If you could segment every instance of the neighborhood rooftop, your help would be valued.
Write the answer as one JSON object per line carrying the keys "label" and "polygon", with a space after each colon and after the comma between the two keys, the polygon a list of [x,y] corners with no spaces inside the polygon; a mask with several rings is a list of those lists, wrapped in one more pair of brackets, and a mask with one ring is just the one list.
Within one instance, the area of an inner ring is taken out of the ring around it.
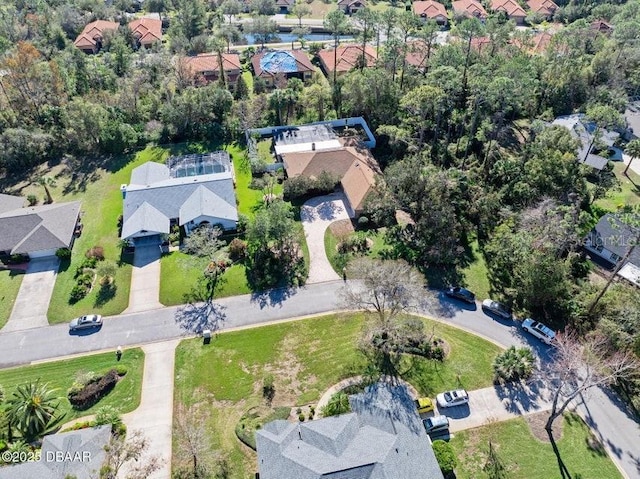
{"label": "neighborhood rooftop", "polygon": [[226,172],[231,170],[230,157],[226,151],[217,151],[201,154],[194,154],[178,157],[171,157],[167,160],[167,164],[171,177],[177,178]]}

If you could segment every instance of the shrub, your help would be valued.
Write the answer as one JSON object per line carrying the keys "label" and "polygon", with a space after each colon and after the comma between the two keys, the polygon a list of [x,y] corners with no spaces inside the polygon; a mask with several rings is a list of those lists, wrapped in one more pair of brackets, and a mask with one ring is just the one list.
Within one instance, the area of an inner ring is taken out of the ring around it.
{"label": "shrub", "polygon": [[29,206],[35,206],[37,203],[38,202],[37,197],[36,195],[31,194],[27,196],[27,201]]}
{"label": "shrub", "polygon": [[519,348],[512,346],[497,356],[493,362],[494,376],[495,382],[500,383],[523,380],[531,376],[535,365],[535,357],[531,349],[527,347]]}
{"label": "shrub", "polygon": [[247,246],[246,242],[238,238],[234,238],[229,245],[229,256],[232,261],[239,261],[243,260],[246,256]]}
{"label": "shrub", "polygon": [[115,368],[116,371],[119,376],[123,376],[127,374],[128,370],[127,370],[126,366],[122,365],[117,365]]}
{"label": "shrub", "polygon": [[263,397],[266,401],[270,405],[275,395],[275,390],[274,379],[273,375],[269,374],[263,378],[263,387],[262,391]]}
{"label": "shrub", "polygon": [[88,289],[84,286],[78,284],[73,287],[70,293],[70,298],[69,300],[71,304],[78,302],[86,296],[88,292]]}
{"label": "shrub", "polygon": [[119,376],[116,370],[112,369],[103,376],[96,380],[90,382],[78,392],[68,396],[69,401],[74,409],[83,410],[90,408],[111,391],[115,386],[119,378]]}
{"label": "shrub", "polygon": [[445,477],[447,477],[452,474],[457,464],[457,459],[452,446],[448,443],[442,440],[435,440],[432,445],[434,453],[438,462],[439,466]]}
{"label": "shrub", "polygon": [[82,274],[77,278],[77,285],[82,286],[86,288],[88,288],[92,286],[94,275],[88,272],[86,272]]}
{"label": "shrub", "polygon": [[343,414],[351,411],[349,400],[347,395],[343,392],[338,392],[332,396],[326,406],[322,407],[322,413],[324,417],[328,417]]}
{"label": "shrub", "polygon": [[298,415],[298,418],[300,422],[304,422],[305,420],[305,415],[301,413],[301,414]]}
{"label": "shrub", "polygon": [[116,425],[122,423],[122,419],[118,410],[114,407],[110,405],[107,405],[100,408],[96,411],[95,418],[95,425],[98,426],[110,424],[111,425]]}
{"label": "shrub", "polygon": [[126,435],[127,430],[126,423],[125,425],[123,421],[119,423],[115,424],[112,425],[112,436],[113,434],[116,438],[125,437]]}
{"label": "shrub", "polygon": [[360,227],[364,227],[368,225],[370,221],[368,217],[364,216],[360,216],[358,219],[358,224]]}
{"label": "shrub", "polygon": [[88,258],[94,258],[99,261],[104,260],[104,248],[101,246],[94,246],[87,251],[85,255]]}
{"label": "shrub", "polygon": [[9,264],[22,264],[28,262],[29,262],[30,259],[28,255],[18,254],[13,254],[8,258],[3,260],[4,263]]}
{"label": "shrub", "polygon": [[70,249],[66,248],[59,248],[56,252],[56,256],[61,260],[65,260],[70,258],[72,253]]}

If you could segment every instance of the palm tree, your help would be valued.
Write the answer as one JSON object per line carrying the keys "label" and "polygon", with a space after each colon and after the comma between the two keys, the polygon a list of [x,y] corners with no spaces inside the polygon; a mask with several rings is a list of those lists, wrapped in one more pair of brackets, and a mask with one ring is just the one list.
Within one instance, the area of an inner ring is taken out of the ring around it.
{"label": "palm tree", "polygon": [[56,389],[48,389],[48,383],[41,384],[38,379],[34,382],[30,382],[19,385],[7,402],[7,413],[10,425],[17,430],[25,441],[31,442],[45,434],[55,427],[61,418],[56,416],[59,404]]}
{"label": "palm tree", "polygon": [[43,176],[38,179],[37,183],[43,187],[45,191],[46,197],[46,203],[49,204],[53,203],[53,199],[50,192],[49,187],[56,187],[56,182],[54,178],[47,176]]}
{"label": "palm tree", "polygon": [[628,143],[625,149],[625,153],[630,156],[630,160],[623,172],[624,175],[626,175],[634,159],[640,158],[640,139],[634,139]]}
{"label": "palm tree", "polygon": [[532,374],[535,363],[535,358],[530,348],[517,348],[513,346],[508,349],[496,357],[493,364],[495,381],[502,383],[526,379]]}
{"label": "palm tree", "polygon": [[343,414],[348,412],[351,410],[348,395],[343,392],[338,392],[331,397],[326,406],[322,407],[322,416],[327,417]]}

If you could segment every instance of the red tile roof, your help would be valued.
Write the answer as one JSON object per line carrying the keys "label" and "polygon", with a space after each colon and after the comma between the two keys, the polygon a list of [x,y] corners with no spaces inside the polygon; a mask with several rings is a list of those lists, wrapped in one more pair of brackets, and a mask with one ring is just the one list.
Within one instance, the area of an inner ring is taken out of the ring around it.
{"label": "red tile roof", "polygon": [[86,25],[83,30],[78,36],[74,42],[75,46],[82,49],[96,48],[97,44],[96,39],[102,39],[104,31],[113,30],[117,30],[119,23],[102,20],[97,20]]}
{"label": "red tile roof", "polygon": [[551,0],[527,0],[527,4],[532,12],[540,14],[546,16],[552,16],[557,9],[558,9],[558,5]]}
{"label": "red tile roof", "polygon": [[514,0],[491,0],[491,6],[492,10],[497,11],[504,11],[510,17],[526,17],[526,13],[524,9]]}
{"label": "red tile roof", "polygon": [[[420,69],[424,69],[426,65],[427,59],[427,47],[426,43],[422,40],[416,40],[408,43],[408,50],[406,56],[406,60],[407,64],[411,65],[416,68]],[[430,53],[433,54],[435,49],[433,46]]]}
{"label": "red tile roof", "polygon": [[131,21],[129,27],[133,34],[140,42],[140,44],[145,46],[150,45],[162,39],[162,22],[160,19],[148,18],[142,18]]}
{"label": "red tile roof", "polygon": [[[315,68],[305,53],[300,50],[278,50],[278,51],[293,57],[295,60],[297,68],[297,72],[311,72],[315,71]],[[253,56],[251,60],[255,75],[256,76],[273,75],[279,72],[264,71],[260,65],[260,61],[267,53],[271,53],[271,51],[266,50]]]}
{"label": "red tile roof", "polygon": [[[190,57],[183,58],[184,65],[188,68],[195,74],[202,74],[206,72],[218,72],[219,70],[218,54],[212,53],[206,53]],[[237,71],[241,69],[241,62],[238,54],[230,54],[222,53],[223,67],[223,71],[228,72]]]}
{"label": "red tile roof", "polygon": [[483,6],[478,2],[474,0],[458,0],[452,2],[452,8],[455,13],[460,15],[469,16],[473,16],[483,18],[487,16],[487,13]]}
{"label": "red tile roof", "polygon": [[438,2],[431,0],[415,1],[413,4],[413,10],[416,15],[430,19],[435,19],[442,18],[447,19],[447,13],[444,5]]}
{"label": "red tile roof", "polygon": [[[337,72],[347,72],[356,67],[363,53],[362,49],[362,45],[342,45],[337,48],[337,59],[336,68]],[[318,56],[325,72],[332,73],[334,68],[334,49],[328,50],[319,50]],[[374,66],[377,58],[376,51],[373,47],[366,45],[364,51],[365,62],[367,67]]]}

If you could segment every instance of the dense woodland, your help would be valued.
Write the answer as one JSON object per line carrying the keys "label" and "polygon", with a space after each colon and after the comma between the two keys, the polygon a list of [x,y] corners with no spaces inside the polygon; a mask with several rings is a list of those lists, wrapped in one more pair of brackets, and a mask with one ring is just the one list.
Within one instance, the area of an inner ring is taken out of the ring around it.
{"label": "dense woodland", "polygon": [[[238,1],[146,0],[144,11],[163,13],[166,42],[146,51],[137,49],[126,27],[106,37],[101,54],[87,56],[71,43],[86,24],[96,19],[117,20],[123,25],[141,8],[132,0],[70,0],[3,1],[0,11],[0,169],[7,178],[21,178],[43,163],[64,161],[77,170],[105,166],[111,157],[134,151],[149,143],[207,140],[223,144],[242,140],[244,128],[363,115],[376,133],[379,143],[374,153],[384,169],[384,180],[370,200],[365,215],[372,224],[386,227],[393,253],[424,270],[430,278],[436,270],[441,284],[457,282],[457,270],[469,262],[469,245],[476,238],[487,261],[493,292],[520,313],[530,315],[558,329],[570,325],[586,334],[597,327],[607,332],[615,348],[633,348],[640,356],[640,292],[622,283],[614,283],[596,304],[603,281],[592,281],[592,267],[579,248],[583,237],[603,213],[593,202],[617,186],[613,171],[598,173],[576,161],[576,142],[565,129],[544,124],[558,115],[583,111],[599,128],[623,128],[623,111],[629,99],[640,92],[640,2],[561,2],[555,19],[563,24],[545,51],[532,52],[532,31],[518,30],[501,16],[490,17],[484,24],[474,19],[454,22],[447,45],[436,45],[437,26],[423,25],[409,12],[392,8],[381,14],[366,9],[358,13],[358,41],[372,43],[380,52],[377,66],[357,69],[336,79],[317,74],[307,86],[295,79],[270,92],[257,80],[251,92],[243,79],[231,92],[223,81],[200,87],[179,68],[176,57],[205,51],[224,52],[239,40],[240,30],[226,21],[223,12],[238,14]],[[249,29],[260,34],[271,4],[265,0],[250,4],[257,15]],[[337,12],[326,17],[325,25],[335,36],[347,30],[347,17]],[[415,70],[404,60],[408,52],[424,56],[424,69]],[[615,27],[610,35],[595,31],[589,24],[602,18]],[[404,226],[395,225],[395,210],[408,212],[413,222]],[[241,51],[246,67],[253,48]],[[478,38],[490,39],[482,49],[476,47]],[[628,216],[639,229],[637,212]],[[380,33],[389,38],[381,44]]]}

